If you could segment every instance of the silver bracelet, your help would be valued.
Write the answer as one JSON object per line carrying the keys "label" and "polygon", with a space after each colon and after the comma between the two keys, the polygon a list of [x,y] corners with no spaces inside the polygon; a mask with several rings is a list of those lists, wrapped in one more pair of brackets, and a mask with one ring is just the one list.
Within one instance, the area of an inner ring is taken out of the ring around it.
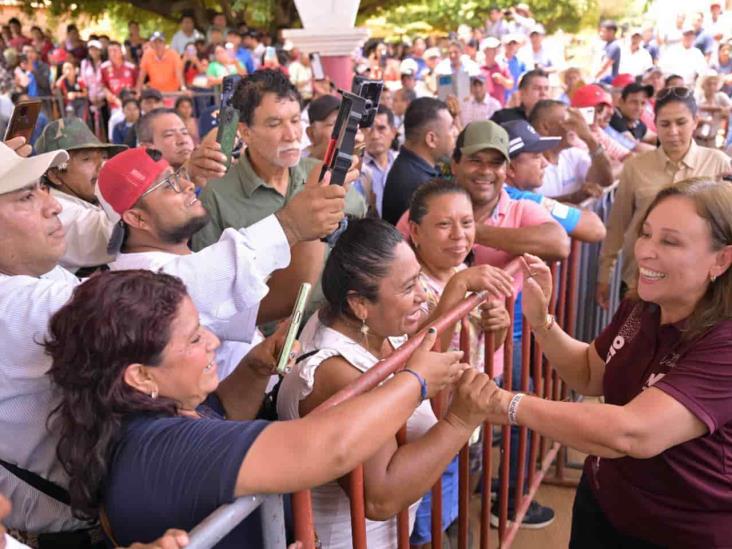
{"label": "silver bracelet", "polygon": [[518,425],[517,416],[520,400],[526,395],[523,393],[516,393],[512,398],[509,404],[507,413],[508,419],[510,425]]}

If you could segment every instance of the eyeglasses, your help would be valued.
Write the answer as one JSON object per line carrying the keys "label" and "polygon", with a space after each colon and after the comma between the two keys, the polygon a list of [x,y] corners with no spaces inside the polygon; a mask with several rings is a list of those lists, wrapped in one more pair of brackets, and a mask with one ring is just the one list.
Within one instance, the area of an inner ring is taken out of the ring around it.
{"label": "eyeglasses", "polygon": [[670,96],[672,96],[681,99],[687,99],[692,96],[693,92],[690,88],[685,87],[681,86],[677,86],[671,87],[664,88],[658,92],[657,96],[657,100],[662,100]]}
{"label": "eyeglasses", "polygon": [[154,184],[139,197],[141,198],[151,193],[157,189],[164,186],[168,186],[177,193],[181,193],[183,190],[183,182],[190,181],[189,175],[185,167],[181,167],[172,174],[166,177],[160,181]]}

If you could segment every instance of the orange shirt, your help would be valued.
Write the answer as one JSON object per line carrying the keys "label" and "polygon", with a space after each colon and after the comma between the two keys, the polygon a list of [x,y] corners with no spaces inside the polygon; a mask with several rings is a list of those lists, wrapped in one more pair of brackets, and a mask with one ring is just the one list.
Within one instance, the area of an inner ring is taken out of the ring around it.
{"label": "orange shirt", "polygon": [[143,56],[140,65],[142,71],[143,69],[148,77],[148,82],[149,86],[163,92],[170,92],[180,90],[182,83],[179,79],[179,75],[182,68],[182,62],[180,57],[176,52],[169,48],[167,48],[162,58],[158,58],[152,49],[148,50]]}

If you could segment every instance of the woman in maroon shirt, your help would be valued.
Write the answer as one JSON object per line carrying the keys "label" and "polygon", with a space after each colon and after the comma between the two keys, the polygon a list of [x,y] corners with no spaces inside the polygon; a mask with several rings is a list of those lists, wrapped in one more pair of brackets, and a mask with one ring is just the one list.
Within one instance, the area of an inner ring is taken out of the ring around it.
{"label": "woman in maroon shirt", "polygon": [[493,412],[489,420],[501,423],[513,421],[589,454],[575,501],[570,548],[729,547],[732,539],[732,273],[732,186],[711,180],[697,179],[678,183],[659,192],[642,222],[634,253],[639,266],[637,290],[624,301],[607,329],[590,344],[572,339],[557,326],[547,310],[551,288],[550,271],[538,257],[525,256],[524,312],[546,356],[570,388],[584,395],[604,396],[605,404],[554,402],[499,390],[492,396]]}

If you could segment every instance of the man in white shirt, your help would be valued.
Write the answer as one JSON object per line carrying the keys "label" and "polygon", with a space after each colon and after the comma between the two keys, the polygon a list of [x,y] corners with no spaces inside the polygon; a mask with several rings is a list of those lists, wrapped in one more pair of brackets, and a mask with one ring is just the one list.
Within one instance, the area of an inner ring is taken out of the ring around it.
{"label": "man in white shirt", "polygon": [[684,26],[682,39],[680,44],[672,46],[665,50],[660,59],[659,64],[665,73],[670,74],[677,74],[683,78],[686,86],[693,87],[697,77],[707,66],[707,62],[702,51],[693,45],[696,37],[695,31],[693,26]]}
{"label": "man in white shirt", "polygon": [[620,63],[619,74],[626,73],[636,76],[643,74],[654,65],[650,53],[643,46],[643,34],[641,29],[635,29],[631,32],[630,41],[622,51],[620,58]]}
{"label": "man in white shirt", "polygon": [[[590,128],[581,113],[574,109],[569,109],[561,102],[554,100],[541,100],[535,105],[530,114],[529,121],[539,134],[546,137],[562,137],[559,147],[543,152],[550,164],[545,171],[542,185],[536,192],[560,201],[578,203],[594,193],[597,186],[604,187],[611,185],[613,181],[613,176],[611,164],[604,148],[593,135]],[[578,138],[586,147],[572,146]]]}
{"label": "man in white shirt", "polygon": [[[219,253],[219,249],[231,246],[231,240],[225,232],[220,241],[194,255],[188,246],[191,236],[210,220],[207,212],[195,195],[195,186],[186,176],[185,172],[173,171],[172,166],[155,149],[135,148],[124,152],[106,163],[100,172],[99,187],[101,195],[120,218],[109,244],[109,254],[119,254],[110,265],[111,270],[132,269],[143,269],[157,271],[164,267],[173,268],[173,262],[186,263],[193,269],[205,270],[206,262]],[[261,335],[257,331],[252,342],[224,340],[216,352],[219,378],[224,379],[234,370],[253,345],[262,341]],[[257,317],[259,323],[276,319],[260,306]],[[253,377],[250,386],[262,382],[266,385],[269,376]],[[215,321],[202,315],[202,322],[207,325]],[[139,172],[144,178],[134,177]]]}
{"label": "man in white shirt", "polygon": [[203,34],[195,28],[195,21],[192,15],[188,14],[184,14],[179,18],[180,27],[178,31],[173,35],[171,43],[171,48],[176,51],[179,55],[183,55],[186,47],[189,43],[194,43],[196,40],[205,38]]}
{"label": "man in white shirt", "polygon": [[494,113],[502,108],[499,101],[486,92],[486,73],[481,73],[471,77],[470,96],[463,99],[460,105],[460,118],[463,127],[467,126],[470,122],[481,120],[488,120],[492,117]]}
{"label": "man in white shirt", "polygon": [[[59,203],[39,181],[45,171],[66,161],[69,155],[63,150],[27,159],[20,158],[7,146],[0,144],[0,311],[0,400],[0,459],[40,479],[44,479],[64,488],[68,479],[56,457],[57,438],[47,428],[47,419],[56,402],[47,374],[51,362],[41,344],[47,338],[48,320],[65,304],[80,281],[68,271],[57,265],[66,248]],[[290,201],[286,207],[245,229],[226,231],[226,244],[167,263],[162,270],[183,279],[208,328],[225,339],[248,340],[253,336],[259,302],[269,290],[263,280],[275,269],[285,267],[290,260],[290,246],[299,241],[314,239],[331,233],[342,219],[345,193],[343,187],[310,185]],[[23,480],[0,462],[0,492],[9,496],[14,508],[6,522],[8,527],[36,534],[84,530],[87,536],[92,526],[73,517],[68,504]],[[131,165],[127,176],[139,185],[149,184],[147,172]]]}

